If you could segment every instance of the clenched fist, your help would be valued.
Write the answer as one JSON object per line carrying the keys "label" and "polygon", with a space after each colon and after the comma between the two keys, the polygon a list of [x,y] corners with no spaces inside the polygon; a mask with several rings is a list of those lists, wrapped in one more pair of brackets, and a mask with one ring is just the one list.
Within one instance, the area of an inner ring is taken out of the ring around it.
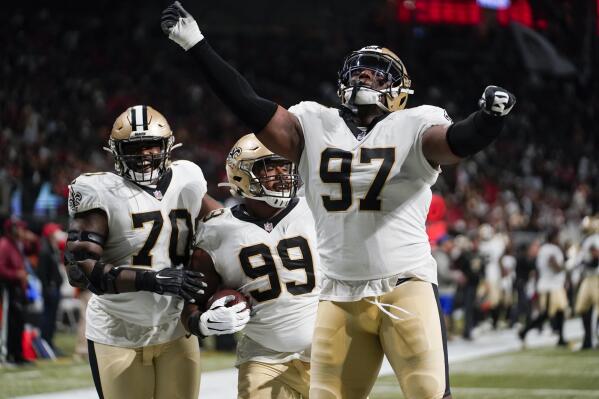
{"label": "clenched fist", "polygon": [[192,15],[185,10],[179,1],[175,1],[175,2],[163,10],[161,20],[161,27],[163,31],[170,39],[178,44],[186,51],[205,38],[204,37]]}
{"label": "clenched fist", "polygon": [[479,102],[479,107],[486,113],[491,115],[500,117],[505,116],[511,111],[516,102],[516,99],[514,95],[508,91],[500,87],[491,85],[486,87],[484,92]]}

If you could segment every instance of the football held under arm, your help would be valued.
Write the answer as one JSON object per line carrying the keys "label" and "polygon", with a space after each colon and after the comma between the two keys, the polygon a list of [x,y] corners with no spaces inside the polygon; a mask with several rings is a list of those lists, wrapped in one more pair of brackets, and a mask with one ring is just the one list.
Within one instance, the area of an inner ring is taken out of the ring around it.
{"label": "football held under arm", "polygon": [[188,332],[201,338],[211,335],[215,335],[232,334],[243,329],[250,319],[250,310],[246,307],[245,303],[239,303],[229,306],[228,303],[234,301],[235,297],[229,296],[223,297],[214,301],[207,310],[206,305],[211,296],[215,293],[217,288],[221,283],[221,278],[216,270],[211,256],[207,252],[200,248],[196,248],[192,254],[191,269],[202,273],[208,283],[208,287],[205,293],[199,298],[197,303],[186,303],[181,315],[181,319],[184,326]]}
{"label": "football held under arm", "polygon": [[203,294],[198,299],[195,303],[186,303],[181,314],[181,320],[183,325],[188,332],[198,336],[203,336],[199,330],[199,319],[210,297],[216,292],[217,288],[221,283],[220,277],[216,271],[212,259],[208,253],[200,249],[194,249],[189,267],[192,270],[200,272],[205,276],[205,281],[209,283],[207,288]]}

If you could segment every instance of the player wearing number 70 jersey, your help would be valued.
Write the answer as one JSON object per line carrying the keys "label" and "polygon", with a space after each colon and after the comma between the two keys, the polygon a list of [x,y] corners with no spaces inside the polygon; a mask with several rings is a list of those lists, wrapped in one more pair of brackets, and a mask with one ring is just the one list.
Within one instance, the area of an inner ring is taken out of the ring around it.
{"label": "player wearing number 70 jersey", "polygon": [[173,134],[166,118],[150,107],[141,105],[129,108],[116,119],[109,140],[109,149],[114,156],[116,173],[88,173],[80,176],[69,185],[69,212],[72,219],[69,228],[67,265],[69,280],[73,285],[90,289],[94,294],[87,307],[86,326],[91,368],[99,398],[181,398],[196,399],[199,391],[199,345],[196,337],[187,338],[179,319],[184,300],[193,301],[207,288],[200,274],[177,266],[187,265],[190,259],[194,220],[221,206],[206,194],[206,182],[199,167],[188,161],[170,161],[171,150],[175,147]]}
{"label": "player wearing number 70 jersey", "polygon": [[201,336],[232,333],[243,329],[243,335],[237,346],[238,388],[239,398],[308,398],[310,348],[318,303],[317,271],[318,259],[314,221],[304,198],[295,197],[299,178],[292,163],[272,153],[252,134],[242,137],[234,146],[227,157],[227,174],[232,193],[245,197],[245,202],[232,208],[213,211],[198,228],[192,266],[204,274],[209,286],[203,296],[207,299],[218,285],[239,290],[250,298],[253,310],[251,318],[246,318],[245,304],[241,303],[228,308],[223,306],[227,299],[216,300],[208,310],[202,313],[203,300],[186,306],[182,318],[192,333]]}

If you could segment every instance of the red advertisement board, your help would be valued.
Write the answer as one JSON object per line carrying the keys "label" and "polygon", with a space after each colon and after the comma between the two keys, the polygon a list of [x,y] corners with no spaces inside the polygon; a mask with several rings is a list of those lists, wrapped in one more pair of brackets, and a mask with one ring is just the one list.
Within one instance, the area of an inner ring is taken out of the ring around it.
{"label": "red advertisement board", "polygon": [[530,5],[529,0],[511,0],[506,8],[500,9],[486,9],[480,6],[476,0],[397,0],[397,19],[402,23],[440,24],[475,25],[487,18],[495,18],[500,25],[507,25],[511,20],[536,29],[544,29],[548,25],[544,19],[534,19]]}

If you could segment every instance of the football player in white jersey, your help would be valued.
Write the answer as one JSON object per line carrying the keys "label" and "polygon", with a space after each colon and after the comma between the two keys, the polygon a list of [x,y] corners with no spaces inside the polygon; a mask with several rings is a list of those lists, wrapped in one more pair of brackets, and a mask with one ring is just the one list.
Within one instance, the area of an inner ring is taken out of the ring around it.
{"label": "football player in white jersey", "polygon": [[563,251],[559,245],[559,229],[551,229],[548,234],[546,242],[539,248],[536,260],[536,267],[538,275],[537,288],[537,292],[539,300],[539,315],[519,331],[519,336],[523,344],[529,331],[534,328],[541,328],[547,319],[551,319],[553,328],[559,335],[558,346],[563,346],[568,345],[563,336],[563,329],[568,302],[565,288],[566,276]]}
{"label": "football player in white jersey", "polygon": [[484,223],[479,228],[478,234],[480,239],[479,244],[479,252],[483,255],[486,260],[485,269],[485,283],[486,299],[489,305],[493,324],[493,329],[497,327],[500,314],[505,299],[502,290],[502,271],[501,260],[505,252],[507,242],[507,238],[502,234],[497,232],[490,224]]}
{"label": "football player in white jersey", "polygon": [[255,133],[270,150],[297,164],[305,186],[306,199],[315,218],[323,282],[312,348],[310,398],[366,398],[375,381],[384,355],[388,357],[406,398],[450,398],[445,333],[437,299],[436,268],[425,230],[425,222],[432,194],[430,188],[435,183],[442,164],[452,164],[483,149],[498,136],[516,99],[510,92],[495,86],[487,87],[479,104],[480,109],[461,122],[453,123],[443,109],[427,105],[408,109],[404,108],[412,87],[406,69],[399,57],[385,47],[369,46],[351,53],[345,60],[339,74],[340,108],[329,108],[314,102],[303,102],[287,110],[257,95],[246,80],[215,52],[204,37],[193,18],[177,1],[163,11],[161,24],[164,32],[192,56],[216,93]]}
{"label": "football player in white jersey", "polygon": [[[234,333],[244,327],[242,337],[237,345],[238,397],[244,399],[307,398],[309,391],[310,349],[318,304],[318,258],[314,220],[305,199],[295,196],[299,179],[293,164],[268,150],[252,133],[244,136],[234,145],[225,164],[232,194],[244,197],[242,204],[213,211],[198,228],[192,264],[193,269],[204,273],[209,286],[203,297],[208,298],[217,286],[239,290],[249,298],[253,311],[250,319],[243,303],[228,308],[223,306],[230,298],[217,299],[208,311],[202,313],[202,301],[186,305],[182,318],[189,331],[200,336]],[[228,321],[220,313],[245,312],[230,316]]]}
{"label": "football player in white jersey", "polygon": [[585,234],[576,263],[583,268],[583,278],[576,298],[575,313],[582,316],[584,331],[584,336],[582,349],[591,349],[593,345],[592,333],[593,329],[592,316],[594,307],[599,310],[599,216],[586,216],[583,220],[582,225],[582,229]]}
{"label": "football player in white jersey", "polygon": [[68,276],[72,285],[89,288],[95,295],[89,301],[86,317],[86,336],[88,340],[90,364],[99,398],[197,398],[199,390],[199,345],[196,337],[187,338],[179,317],[185,300],[194,301],[203,291],[206,285],[200,273],[182,268],[189,263],[193,233],[194,220],[219,207],[219,203],[206,194],[206,182],[200,168],[190,161],[171,161],[171,150],[175,147],[173,134],[167,120],[150,106],[140,105],[129,108],[116,119],[109,140],[109,150],[114,157],[116,173],[86,173],[76,178],[69,187],[68,207],[71,218],[68,235]]}

